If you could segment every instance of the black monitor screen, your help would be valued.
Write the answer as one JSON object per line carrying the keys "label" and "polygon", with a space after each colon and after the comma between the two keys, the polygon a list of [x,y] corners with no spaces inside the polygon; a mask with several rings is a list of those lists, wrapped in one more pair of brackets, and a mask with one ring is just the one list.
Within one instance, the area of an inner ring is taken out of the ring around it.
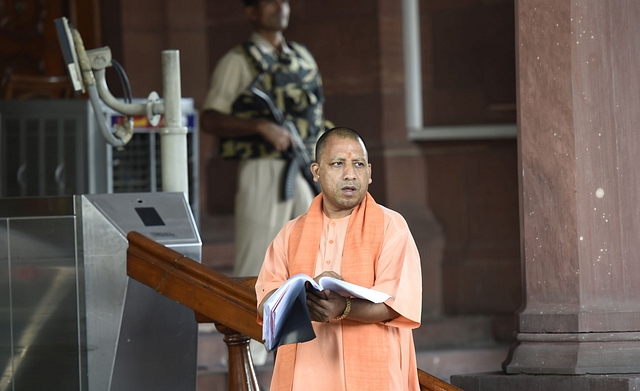
{"label": "black monitor screen", "polygon": [[135,209],[137,213],[143,222],[145,226],[163,226],[165,225],[162,219],[157,212],[154,207],[139,207]]}

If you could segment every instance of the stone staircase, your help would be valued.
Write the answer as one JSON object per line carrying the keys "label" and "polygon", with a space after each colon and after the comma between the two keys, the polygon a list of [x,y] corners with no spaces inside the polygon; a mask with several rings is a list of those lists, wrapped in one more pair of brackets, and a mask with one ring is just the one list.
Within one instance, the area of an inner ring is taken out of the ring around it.
{"label": "stone staircase", "polygon": [[449,383],[451,375],[501,371],[501,364],[506,359],[512,336],[512,317],[453,317],[442,316],[423,319],[420,327],[414,331],[414,338],[416,346],[417,362],[419,368]]}
{"label": "stone staircase", "polygon": [[[501,363],[506,359],[514,328],[513,316],[435,316],[423,318],[420,328],[414,330],[418,367],[423,370],[449,383],[451,375],[501,371]],[[210,324],[200,324],[198,352],[198,391],[227,391],[227,349],[221,334]],[[232,275],[234,252],[233,237],[233,217],[229,215],[201,220],[201,234],[203,242],[202,255],[202,263],[226,275]],[[269,354],[265,365],[256,366],[256,372],[261,389],[268,391],[273,367],[273,355]]]}

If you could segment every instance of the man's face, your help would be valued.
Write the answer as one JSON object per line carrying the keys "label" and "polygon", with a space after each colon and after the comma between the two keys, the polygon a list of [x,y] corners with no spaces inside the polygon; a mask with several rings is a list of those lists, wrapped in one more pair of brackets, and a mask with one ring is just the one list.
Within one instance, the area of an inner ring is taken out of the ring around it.
{"label": "man's face", "polygon": [[272,32],[283,31],[287,28],[289,19],[290,11],[289,0],[259,0],[254,6],[247,7],[248,17],[254,25],[256,29],[270,31]]}
{"label": "man's face", "polygon": [[327,141],[324,149],[318,159],[318,163],[313,163],[311,167],[316,181],[320,183],[323,195],[323,209],[329,218],[339,218],[347,216],[364,198],[371,182],[371,166],[368,162],[367,152],[361,142],[351,139],[343,139],[332,135]]}

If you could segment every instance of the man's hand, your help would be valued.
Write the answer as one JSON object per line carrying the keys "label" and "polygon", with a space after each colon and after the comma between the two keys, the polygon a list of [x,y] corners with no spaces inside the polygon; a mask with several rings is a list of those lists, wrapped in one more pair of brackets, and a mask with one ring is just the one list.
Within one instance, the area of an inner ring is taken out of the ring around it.
{"label": "man's hand", "polygon": [[316,291],[312,288],[307,291],[307,305],[309,312],[312,321],[321,322],[328,322],[339,316],[344,312],[346,304],[345,298],[336,292],[326,289],[322,291]]}
{"label": "man's hand", "polygon": [[284,127],[280,126],[273,122],[262,119],[258,119],[257,122],[257,132],[270,143],[271,143],[276,150],[280,152],[284,151],[291,145],[292,141],[292,137],[288,131]]}
{"label": "man's hand", "polygon": [[[343,280],[343,278],[337,273],[333,271],[325,271],[319,275],[314,278],[314,281],[320,286],[319,280],[323,277],[331,277],[336,279]],[[305,282],[305,287],[307,294],[312,293],[326,300],[327,298],[324,292],[329,290],[319,291],[315,290],[309,282]]]}
{"label": "man's hand", "polygon": [[205,132],[210,133],[223,138],[244,136],[258,134],[274,146],[277,151],[281,152],[287,149],[292,143],[292,138],[288,131],[283,127],[271,121],[262,118],[254,119],[250,119],[238,118],[231,115],[221,113],[214,110],[204,110],[201,114],[200,123],[201,129]]}
{"label": "man's hand", "polygon": [[[346,306],[346,299],[338,293],[327,289],[320,291],[315,290],[307,281],[305,284],[307,295],[307,306],[312,321],[321,322],[328,322],[340,316],[344,313]],[[373,303],[363,299],[351,298],[351,309],[348,316],[348,320],[369,323],[386,322],[397,318],[399,315],[395,310],[383,303]],[[343,279],[338,273],[331,271],[327,271],[313,278],[317,283],[321,277],[327,276],[343,280]]]}

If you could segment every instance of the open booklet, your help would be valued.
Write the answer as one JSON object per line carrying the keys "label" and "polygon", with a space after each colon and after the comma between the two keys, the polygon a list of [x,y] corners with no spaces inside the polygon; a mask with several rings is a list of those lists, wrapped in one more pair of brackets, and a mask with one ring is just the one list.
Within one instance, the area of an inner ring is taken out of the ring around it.
{"label": "open booklet", "polygon": [[368,300],[374,303],[382,303],[391,297],[387,294],[331,277],[322,277],[317,284],[314,279],[305,274],[296,274],[283,283],[265,302],[263,310],[263,333],[264,345],[269,352],[281,345],[308,341],[316,338],[306,304],[306,297],[305,282],[309,282],[317,291],[328,289],[339,293],[344,296],[350,296]]}

